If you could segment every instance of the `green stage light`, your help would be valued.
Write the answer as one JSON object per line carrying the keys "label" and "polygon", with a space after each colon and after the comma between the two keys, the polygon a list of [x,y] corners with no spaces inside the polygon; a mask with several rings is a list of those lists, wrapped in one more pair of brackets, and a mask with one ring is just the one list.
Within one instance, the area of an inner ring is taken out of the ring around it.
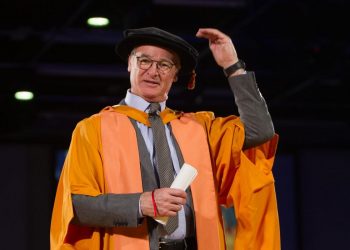
{"label": "green stage light", "polygon": [[89,26],[96,27],[100,27],[107,26],[109,23],[109,19],[104,17],[92,17],[88,18],[87,22]]}
{"label": "green stage light", "polygon": [[28,101],[33,99],[34,97],[34,96],[33,92],[29,91],[17,91],[14,96],[15,96],[15,99],[21,101]]}

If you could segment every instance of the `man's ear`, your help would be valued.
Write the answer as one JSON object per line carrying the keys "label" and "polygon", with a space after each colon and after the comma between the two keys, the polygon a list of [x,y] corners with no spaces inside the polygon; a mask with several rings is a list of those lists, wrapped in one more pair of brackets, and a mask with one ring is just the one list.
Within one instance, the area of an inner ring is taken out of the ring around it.
{"label": "man's ear", "polygon": [[127,69],[129,73],[131,70],[131,56],[129,56],[128,59],[128,68]]}
{"label": "man's ear", "polygon": [[178,75],[177,73],[174,77],[174,78],[173,82],[177,82],[178,80]]}

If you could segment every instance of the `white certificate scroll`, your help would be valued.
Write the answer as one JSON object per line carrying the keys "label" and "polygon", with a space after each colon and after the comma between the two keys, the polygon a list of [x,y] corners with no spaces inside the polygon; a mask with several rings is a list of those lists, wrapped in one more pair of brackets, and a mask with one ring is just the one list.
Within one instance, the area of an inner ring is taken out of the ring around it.
{"label": "white certificate scroll", "polygon": [[[171,187],[172,188],[180,189],[184,191],[188,188],[193,181],[197,175],[198,173],[197,169],[190,165],[186,163],[184,163],[175,179],[172,184]],[[168,217],[155,217],[154,219],[159,223],[164,225],[167,223]]]}

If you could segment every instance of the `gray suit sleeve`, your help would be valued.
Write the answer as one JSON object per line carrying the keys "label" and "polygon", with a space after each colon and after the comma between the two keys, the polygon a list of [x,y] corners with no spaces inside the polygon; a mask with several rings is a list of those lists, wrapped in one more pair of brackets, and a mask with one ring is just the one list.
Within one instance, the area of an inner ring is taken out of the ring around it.
{"label": "gray suit sleeve", "polygon": [[245,149],[256,146],[262,144],[270,139],[274,136],[274,126],[265,101],[263,97],[260,92],[256,83],[255,76],[253,72],[248,72],[246,74],[235,76],[229,78],[229,83],[234,95],[239,114],[245,128],[245,138],[244,147]]}
{"label": "gray suit sleeve", "polygon": [[72,194],[72,199],[74,211],[74,216],[72,223],[79,225],[101,227],[137,227],[141,223],[142,219],[139,214],[139,200],[141,193],[137,193],[133,194],[106,194],[95,196],[96,197],[77,194]]}

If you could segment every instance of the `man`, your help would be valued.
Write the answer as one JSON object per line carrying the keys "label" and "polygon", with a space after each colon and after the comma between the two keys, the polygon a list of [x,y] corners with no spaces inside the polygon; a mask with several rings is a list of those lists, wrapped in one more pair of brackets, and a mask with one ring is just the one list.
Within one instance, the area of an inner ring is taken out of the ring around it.
{"label": "man", "polygon": [[[194,88],[194,70],[197,62],[198,52],[182,38],[156,28],[128,29],[124,38],[117,46],[116,52],[128,63],[131,86],[122,102],[80,122],[75,129],[57,190],[51,228],[51,249],[200,249],[225,249],[223,226],[219,205],[233,206],[237,219],[237,232],[235,236],[235,250],[246,249],[280,249],[279,226],[272,169],[277,140],[265,102],[256,85],[253,73],[245,71],[243,62],[239,60],[231,39],[217,29],[199,29],[196,36],[207,39],[216,63],[224,70],[234,94],[240,117],[232,116],[215,118],[212,112],[184,113],[165,108],[171,86],[179,80],[188,80],[188,88]],[[198,169],[198,175],[187,191],[169,188],[169,183],[179,171],[183,163],[187,163]],[[169,219],[167,226],[161,225],[153,218],[166,215]],[[159,146],[159,131],[164,131],[162,138],[167,141]],[[160,158],[162,149],[169,156]],[[169,165],[170,160],[171,169],[165,170],[163,165]],[[162,119],[160,128],[155,122]]]}

